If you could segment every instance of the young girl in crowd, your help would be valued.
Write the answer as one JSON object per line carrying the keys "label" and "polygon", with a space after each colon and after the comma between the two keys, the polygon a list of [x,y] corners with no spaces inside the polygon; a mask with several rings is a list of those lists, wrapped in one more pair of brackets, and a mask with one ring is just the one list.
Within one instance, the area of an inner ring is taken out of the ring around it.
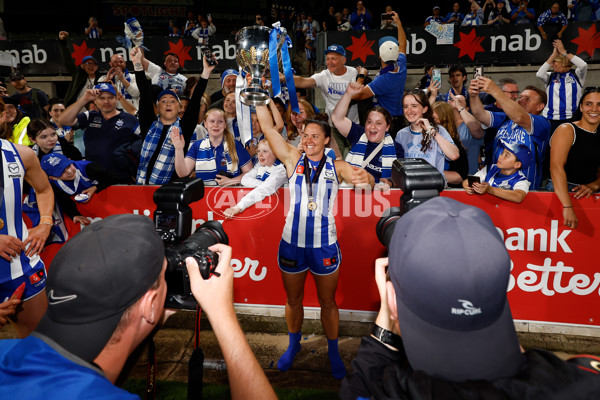
{"label": "young girl in crowd", "polygon": [[81,152],[64,137],[59,136],[57,131],[52,124],[43,119],[34,119],[29,124],[27,128],[27,132],[30,141],[35,144],[31,147],[37,155],[40,161],[47,154],[55,152],[63,154],[68,158],[74,160],[80,160],[83,158]]}
{"label": "young girl in crowd", "polygon": [[175,169],[179,177],[186,177],[195,171],[195,176],[203,179],[205,185],[231,185],[240,183],[242,176],[252,169],[251,157],[241,143],[237,141],[227,127],[225,111],[214,108],[207,112],[205,119],[205,126],[208,132],[208,136],[193,143],[185,156],[184,154],[185,140],[177,128],[171,130],[171,139],[175,148]]}
{"label": "young girl in crowd", "polygon": [[[41,162],[44,157],[50,154],[56,154],[68,159],[79,161],[82,160],[82,156],[78,149],[68,142],[67,139],[58,136],[56,131],[50,123],[43,119],[34,119],[28,124],[27,133],[30,141],[34,144],[32,148]],[[75,203],[70,197],[53,184],[53,189],[55,200],[55,207],[53,211],[53,217],[56,222],[52,227],[51,232],[45,244],[58,243],[62,243],[66,241],[68,237],[67,229],[64,223],[64,215],[66,215],[76,223],[87,225],[92,221],[89,218],[82,216],[77,208]],[[28,183],[24,183],[24,193],[28,193],[23,202],[23,211],[30,219],[35,226],[40,222],[40,215],[37,203],[37,197],[35,192]],[[97,187],[95,186],[89,190],[89,198],[96,191]]]}
{"label": "young girl in crowd", "polygon": [[404,156],[408,158],[423,158],[436,168],[443,174],[446,159],[450,161],[458,159],[460,152],[445,128],[436,124],[433,118],[433,114],[427,98],[424,92],[418,89],[405,94],[403,101],[403,105],[404,115],[409,125],[398,132],[395,141],[402,145],[404,152]]}
{"label": "young girl in crowd", "polygon": [[339,184],[342,180],[357,186],[374,185],[374,178],[365,170],[352,166],[344,161],[337,161],[324,155],[325,145],[331,141],[331,129],[328,124],[320,121],[308,120],[304,126],[302,140],[304,153],[285,141],[273,126],[273,120],[266,106],[258,106],[257,113],[260,123],[275,155],[283,164],[289,177],[291,202],[278,252],[278,258],[284,287],[287,297],[285,311],[289,334],[289,347],[277,362],[278,370],[285,371],[291,367],[294,357],[300,350],[301,329],[303,318],[303,297],[305,280],[309,269],[313,276],[321,309],[321,319],[328,342],[328,353],[334,378],[341,379],[347,371],[339,355],[338,345],[339,313],[335,297],[339,274],[341,255],[337,239],[333,209]]}
{"label": "young girl in crowd", "polygon": [[243,176],[241,180],[241,184],[246,187],[255,188],[240,200],[236,206],[228,208],[224,213],[227,218],[231,218],[276,192],[278,188],[286,182],[287,176],[285,168],[281,162],[276,158],[271,149],[267,140],[263,139],[258,143],[257,150],[257,161],[252,170]]}

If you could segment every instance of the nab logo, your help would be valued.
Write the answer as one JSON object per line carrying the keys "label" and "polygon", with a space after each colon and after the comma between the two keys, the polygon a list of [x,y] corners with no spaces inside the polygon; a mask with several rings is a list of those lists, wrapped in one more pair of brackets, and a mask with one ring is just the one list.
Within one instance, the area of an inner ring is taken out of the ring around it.
{"label": "nab logo", "polygon": [[483,314],[481,308],[477,308],[473,306],[473,305],[470,301],[466,300],[458,299],[458,302],[460,302],[463,308],[451,308],[451,312],[453,315],[457,315],[474,316],[479,314]]}

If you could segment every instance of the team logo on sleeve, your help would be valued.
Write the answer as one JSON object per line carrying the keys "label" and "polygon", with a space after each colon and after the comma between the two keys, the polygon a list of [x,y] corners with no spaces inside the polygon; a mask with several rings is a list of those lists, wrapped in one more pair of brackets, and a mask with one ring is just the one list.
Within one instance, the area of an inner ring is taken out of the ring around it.
{"label": "team logo on sleeve", "polygon": [[18,163],[14,162],[10,162],[7,166],[9,174],[8,177],[11,178],[20,178],[21,176],[21,171]]}
{"label": "team logo on sleeve", "polygon": [[328,169],[324,171],[324,178],[331,181],[335,180],[335,178],[333,170]]}

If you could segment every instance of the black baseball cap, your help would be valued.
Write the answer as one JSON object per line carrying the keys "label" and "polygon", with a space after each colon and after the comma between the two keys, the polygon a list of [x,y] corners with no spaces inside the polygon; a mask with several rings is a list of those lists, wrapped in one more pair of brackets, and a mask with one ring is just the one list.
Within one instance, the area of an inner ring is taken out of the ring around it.
{"label": "black baseball cap", "polygon": [[407,357],[413,370],[422,371],[431,376],[449,381],[488,380],[514,376],[524,362],[506,294],[509,282],[511,261],[502,239],[488,215],[480,209],[445,197],[435,197],[409,211],[398,220],[389,247],[389,274],[396,292],[398,319]]}
{"label": "black baseball cap", "polygon": [[15,80],[19,80],[24,79],[24,75],[18,70],[13,70],[9,76],[9,81]]}
{"label": "black baseball cap", "polygon": [[110,216],[100,221],[90,224],[68,241],[55,256],[50,266],[46,286],[48,298],[48,309],[35,330],[49,338],[71,353],[88,362],[93,361],[109,341],[125,310],[132,305],[150,289],[161,273],[164,259],[164,249],[162,241],[156,232],[152,220],[145,216],[128,214]]}

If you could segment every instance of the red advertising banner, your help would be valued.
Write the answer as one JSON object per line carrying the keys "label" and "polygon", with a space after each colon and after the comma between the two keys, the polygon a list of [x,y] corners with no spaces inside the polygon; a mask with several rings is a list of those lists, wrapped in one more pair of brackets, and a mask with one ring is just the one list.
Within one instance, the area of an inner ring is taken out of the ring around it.
{"label": "red advertising banner", "polygon": [[[468,195],[462,190],[446,190],[442,195],[479,207],[490,215],[510,254],[513,264],[508,293],[514,318],[520,320],[596,326],[600,326],[599,298],[600,294],[600,264],[597,247],[600,242],[600,195],[573,201],[580,225],[575,231],[562,226],[562,207],[553,193],[530,192],[521,205],[504,201],[489,195]],[[277,263],[277,251],[288,206],[287,188],[281,189],[274,195],[240,213],[234,219],[224,220],[223,210],[235,205],[250,189],[208,187],[203,199],[191,205],[195,228],[209,220],[221,220],[233,248],[232,266],[235,272],[235,303],[249,305],[285,305],[285,296]],[[385,209],[399,206],[401,191],[365,193],[343,188],[338,194],[336,204],[336,224],[342,255],[340,279],[336,296],[340,309],[360,311],[377,311],[379,298],[374,281],[374,260],[386,254],[385,248],[377,239],[374,227]],[[100,218],[119,213],[132,213],[152,216],[156,207],[151,196],[157,187],[115,186],[95,195],[89,204],[79,205],[81,213],[92,218]],[[316,292],[312,278],[307,278],[304,305],[318,307]],[[52,247],[43,257],[48,262],[58,246]],[[80,228],[69,224],[71,233],[75,234]]]}

